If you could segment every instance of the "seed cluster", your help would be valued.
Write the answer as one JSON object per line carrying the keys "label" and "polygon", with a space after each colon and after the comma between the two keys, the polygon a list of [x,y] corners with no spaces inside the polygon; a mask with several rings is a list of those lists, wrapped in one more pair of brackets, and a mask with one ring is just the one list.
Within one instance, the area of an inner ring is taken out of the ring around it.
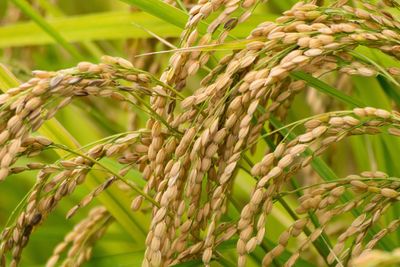
{"label": "seed cluster", "polygon": [[[221,58],[216,67],[209,71],[192,94],[186,97],[182,93],[189,79],[215,57],[211,51],[179,50],[171,56],[168,66],[159,78],[134,66],[126,59],[104,56],[99,64],[83,62],[74,68],[56,72],[34,71],[34,78],[0,96],[0,181],[15,173],[38,169],[37,180],[15,221],[3,230],[0,242],[1,267],[10,257],[12,266],[16,266],[33,230],[43,222],[64,197],[71,195],[85,180],[91,169],[100,168],[109,175],[66,214],[68,219],[112,185],[135,194],[131,206],[132,210],[150,210],[151,220],[146,239],[143,266],[167,266],[201,258],[205,266],[210,266],[212,261],[221,257],[217,247],[232,238],[236,238],[237,266],[246,266],[247,256],[261,246],[265,247],[265,238],[269,234],[268,221],[277,201],[285,206],[285,196],[297,194],[298,207],[291,212],[293,223],[282,232],[276,243],[263,254],[262,266],[269,266],[285,252],[291,251],[290,257],[286,258],[284,266],[293,266],[313,246],[328,264],[339,264],[350,259],[360,258],[400,226],[400,220],[395,219],[376,231],[378,222],[390,206],[400,199],[400,183],[382,172],[365,172],[334,181],[312,184],[302,190],[288,191],[291,179],[309,166],[330,147],[350,136],[386,134],[400,137],[400,113],[366,106],[351,110],[322,113],[297,123],[295,127],[304,126],[305,132],[293,138],[283,137],[271,125],[272,118],[281,121],[285,119],[296,95],[307,88],[306,81],[295,79],[294,73],[300,71],[317,77],[335,71],[340,75],[383,76],[395,81],[400,72],[396,67],[381,68],[352,52],[358,45],[380,50],[396,59],[400,58],[400,22],[382,7],[362,2],[357,8],[347,6],[345,1],[337,1],[328,6],[318,6],[315,1],[298,2],[274,22],[262,22],[249,35],[245,46]],[[144,110],[150,116],[145,128],[110,137],[80,150],[74,150],[33,133],[75,98],[85,96],[109,98]],[[189,19],[180,39],[181,48],[223,44],[234,27],[247,19],[260,0],[201,0],[190,6]],[[63,266],[79,266],[89,259],[93,245],[105,232],[112,218],[104,207],[96,208],[57,246],[47,264],[54,267],[70,244]],[[254,187],[243,207],[231,201],[235,181],[243,169],[256,179]],[[30,163],[25,166],[14,166],[18,158],[37,155],[46,149],[65,150],[69,155],[54,164]],[[260,144],[263,137],[272,137],[274,145],[256,164],[247,158],[248,151]],[[327,244],[326,239],[335,221],[350,213],[355,217],[349,228],[338,230],[334,244]],[[126,177],[132,168],[139,169],[146,183],[142,189]],[[122,166],[119,171],[110,170],[100,159],[116,159]],[[239,218],[228,218],[227,211],[233,207],[240,213]],[[293,250],[290,243],[299,242]]]}
{"label": "seed cluster", "polygon": [[103,236],[113,219],[104,207],[97,207],[90,210],[88,217],[84,219],[76,225],[72,231],[66,235],[64,241],[56,246],[53,252],[53,254],[46,263],[46,267],[50,267],[57,266],[62,253],[66,251],[69,245],[70,246],[66,258],[60,266],[80,266],[91,258],[92,250],[94,243]]}

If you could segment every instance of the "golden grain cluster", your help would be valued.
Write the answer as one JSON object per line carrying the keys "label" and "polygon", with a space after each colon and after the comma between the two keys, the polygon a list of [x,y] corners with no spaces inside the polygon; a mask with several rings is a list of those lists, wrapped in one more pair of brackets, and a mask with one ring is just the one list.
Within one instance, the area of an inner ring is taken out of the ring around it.
{"label": "golden grain cluster", "polygon": [[[268,218],[277,203],[285,205],[284,196],[304,192],[298,199],[298,206],[293,212],[294,223],[284,231],[276,242],[263,257],[262,266],[269,266],[287,249],[290,240],[300,238],[300,242],[283,266],[294,266],[297,260],[314,246],[328,266],[343,266],[343,262],[361,262],[384,236],[396,230],[400,224],[398,217],[378,229],[374,227],[389,206],[399,199],[400,181],[380,172],[366,172],[327,182],[311,184],[302,190],[286,191],[292,177],[304,169],[332,145],[354,135],[376,135],[383,132],[400,137],[400,113],[367,107],[321,113],[296,125],[305,127],[304,133],[293,138],[288,135],[274,139],[274,148],[267,151],[259,162],[251,162],[244,153],[257,147],[264,136],[278,136],[280,131],[269,127],[270,133],[263,130],[272,120],[283,121],[291,107],[294,97],[308,86],[306,82],[295,78],[293,74],[299,71],[318,77],[325,73],[335,71],[368,77],[383,74],[396,78],[400,73],[398,68],[382,69],[355,56],[352,52],[358,45],[378,49],[396,59],[400,59],[400,22],[388,12],[396,1],[384,1],[378,6],[364,2],[361,8],[354,8],[339,0],[319,6],[320,1],[300,1],[275,21],[267,21],[257,26],[248,37],[244,48],[235,50],[222,58],[214,69],[208,69],[205,64],[214,56],[211,51],[199,49],[176,51],[170,57],[168,66],[159,78],[123,59],[104,56],[99,64],[83,62],[74,68],[54,72],[34,71],[32,79],[0,96],[0,180],[6,179],[9,175],[29,170],[38,170],[37,180],[23,204],[23,208],[14,221],[1,234],[1,266],[17,266],[30,236],[65,197],[69,196],[82,184],[93,167],[106,171],[110,176],[67,213],[68,218],[90,203],[109,186],[118,186],[136,194],[132,202],[132,212],[151,207],[152,220],[148,228],[143,266],[167,266],[200,258],[205,266],[210,266],[212,259],[221,257],[216,248],[227,240],[236,240],[237,266],[245,267],[248,256],[259,246],[263,246],[268,229]],[[33,133],[75,98],[85,96],[110,98],[116,101],[132,103],[150,115],[145,128],[120,134],[78,151]],[[179,41],[181,48],[223,44],[235,25],[247,22],[259,0],[201,0],[196,4],[186,3],[191,7],[189,19]],[[47,263],[49,267],[62,262],[63,266],[79,266],[90,259],[92,245],[103,235],[113,218],[104,207],[97,207],[65,237],[64,241],[58,245]],[[224,216],[232,203],[230,197],[239,169],[246,161],[250,172],[257,182],[236,220],[229,220]],[[13,166],[17,159],[36,155],[47,149],[65,150],[71,156],[54,164],[30,163],[25,166]],[[335,234],[337,238],[328,242],[327,226],[345,213],[353,213],[355,219],[347,229]],[[189,78],[202,69],[208,72],[191,96],[181,93]],[[131,168],[139,169],[147,184],[142,188],[130,181],[126,175]],[[124,166],[118,173],[100,162],[105,158],[115,159]],[[199,31],[199,25],[213,14],[206,32]],[[345,198],[345,192],[351,192],[354,198]],[[62,259],[61,254],[66,251],[67,255]]]}

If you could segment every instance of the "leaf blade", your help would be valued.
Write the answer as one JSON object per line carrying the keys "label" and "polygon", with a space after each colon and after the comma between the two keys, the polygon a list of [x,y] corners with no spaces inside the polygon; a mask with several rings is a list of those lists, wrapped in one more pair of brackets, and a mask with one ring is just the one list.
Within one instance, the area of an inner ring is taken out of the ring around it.
{"label": "leaf blade", "polygon": [[321,92],[331,96],[341,101],[350,105],[350,106],[361,107],[365,105],[359,100],[349,96],[343,93],[326,83],[321,80],[314,77],[304,72],[299,71],[295,71],[290,74],[293,78],[306,81],[309,85]]}
{"label": "leaf blade", "polygon": [[38,25],[58,43],[72,56],[77,59],[81,59],[83,58],[77,49],[72,45],[66,41],[62,35],[42,18],[30,5],[26,0],[11,0],[19,9],[29,17]]}

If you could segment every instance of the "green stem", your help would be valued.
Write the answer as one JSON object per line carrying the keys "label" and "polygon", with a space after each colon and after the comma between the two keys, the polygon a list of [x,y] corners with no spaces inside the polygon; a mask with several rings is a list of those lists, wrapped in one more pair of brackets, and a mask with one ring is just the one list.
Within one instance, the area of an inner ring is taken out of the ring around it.
{"label": "green stem", "polygon": [[182,10],[186,13],[187,13],[186,7],[185,6],[182,2],[181,0],[175,0],[175,1]]}
{"label": "green stem", "polygon": [[79,60],[83,60],[83,58],[78,50],[72,45],[55,29],[44,19],[40,15],[38,12],[33,9],[29,3],[25,0],[11,0],[18,8],[35,22],[39,26],[63,47],[70,55]]}

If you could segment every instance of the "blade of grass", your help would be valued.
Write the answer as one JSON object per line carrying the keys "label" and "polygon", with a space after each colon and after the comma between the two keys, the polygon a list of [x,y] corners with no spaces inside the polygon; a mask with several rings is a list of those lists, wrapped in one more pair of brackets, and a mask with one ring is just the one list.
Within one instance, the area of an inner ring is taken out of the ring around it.
{"label": "blade of grass", "polygon": [[19,85],[19,81],[18,80],[6,67],[6,66],[0,63],[0,90],[4,92],[8,89],[11,88],[16,87]]}
{"label": "blade of grass", "polygon": [[359,59],[365,62],[369,63],[377,68],[381,73],[384,76],[394,84],[400,87],[400,84],[387,72],[385,68],[381,66],[381,65],[365,55],[362,54],[352,50],[353,51],[348,51],[349,53],[358,59]]}
{"label": "blade of grass", "polygon": [[133,22],[132,24],[146,32],[155,38],[168,47],[172,49],[177,49],[177,47],[165,39],[151,31],[152,30],[147,29],[144,27],[138,24]]}
{"label": "blade of grass", "polygon": [[[111,40],[131,38],[155,38],[152,34],[142,30],[142,28],[151,29],[154,34],[163,38],[172,37],[179,37],[181,32],[179,28],[158,18],[144,12],[140,12],[130,13],[126,11],[111,11],[100,13],[88,14],[66,17],[47,18],[46,22],[55,29],[69,42],[81,42],[101,40]],[[43,45],[56,43],[55,39],[50,36],[45,32],[36,24],[32,22],[20,22],[13,24],[0,27],[0,48],[15,47],[30,45]],[[241,24],[231,33],[238,38],[243,38],[257,25],[266,19],[260,15],[256,15],[249,18],[246,24]],[[134,26],[139,24],[141,28]]]}
{"label": "blade of grass", "polygon": [[48,34],[57,41],[57,43],[61,45],[70,55],[79,60],[83,60],[83,57],[77,49],[72,45],[66,41],[62,35],[49,24],[48,24],[46,20],[42,18],[40,14],[32,8],[30,4],[25,0],[11,0],[11,2],[15,4],[23,13],[29,17],[38,25]]}
{"label": "blade of grass", "polygon": [[[150,34],[132,25],[132,23],[138,24],[145,28],[152,29],[158,35],[164,37],[178,37],[180,33],[179,28],[166,23],[159,19],[143,12],[130,13],[125,11],[111,11],[101,13],[89,14],[67,17],[59,17],[47,19],[47,23],[59,32],[69,42],[77,42],[133,38],[153,38]],[[56,43],[54,39],[43,31],[38,25],[32,22],[20,22],[15,24],[0,27],[0,48],[24,46],[27,45],[42,45]]]}
{"label": "blade of grass", "polygon": [[[189,17],[185,12],[162,1],[156,0],[120,0],[131,5],[135,6],[139,8],[145,12],[161,19],[180,28],[184,28],[186,24]],[[204,33],[206,29],[206,25],[203,21],[200,26],[202,32]]]}
{"label": "blade of grass", "polygon": [[180,8],[185,12],[187,11],[185,6],[181,0],[175,0],[175,1]]}
{"label": "blade of grass", "polygon": [[400,92],[393,87],[391,83],[389,83],[386,77],[382,75],[378,75],[377,80],[379,83],[382,89],[388,97],[394,101],[399,107],[400,105]]}
{"label": "blade of grass", "polygon": [[[47,14],[50,14],[51,16],[58,17],[65,17],[65,15],[62,10],[55,5],[51,3],[47,0],[40,0],[38,3],[43,9],[47,11]],[[91,53],[94,58],[99,58],[104,54],[98,46],[94,43],[90,41],[83,41],[82,44],[87,51]]]}
{"label": "blade of grass", "polygon": [[314,77],[304,72],[298,71],[297,71],[290,74],[293,78],[306,81],[308,85],[323,93],[331,96],[354,107],[359,107],[364,106],[362,102],[359,100],[349,96],[345,94],[326,83],[321,80]]}
{"label": "blade of grass", "polygon": [[38,0],[38,3],[40,6],[42,8],[49,14],[52,16],[57,17],[63,17],[64,15],[63,11],[55,5],[49,1],[47,0]]}

